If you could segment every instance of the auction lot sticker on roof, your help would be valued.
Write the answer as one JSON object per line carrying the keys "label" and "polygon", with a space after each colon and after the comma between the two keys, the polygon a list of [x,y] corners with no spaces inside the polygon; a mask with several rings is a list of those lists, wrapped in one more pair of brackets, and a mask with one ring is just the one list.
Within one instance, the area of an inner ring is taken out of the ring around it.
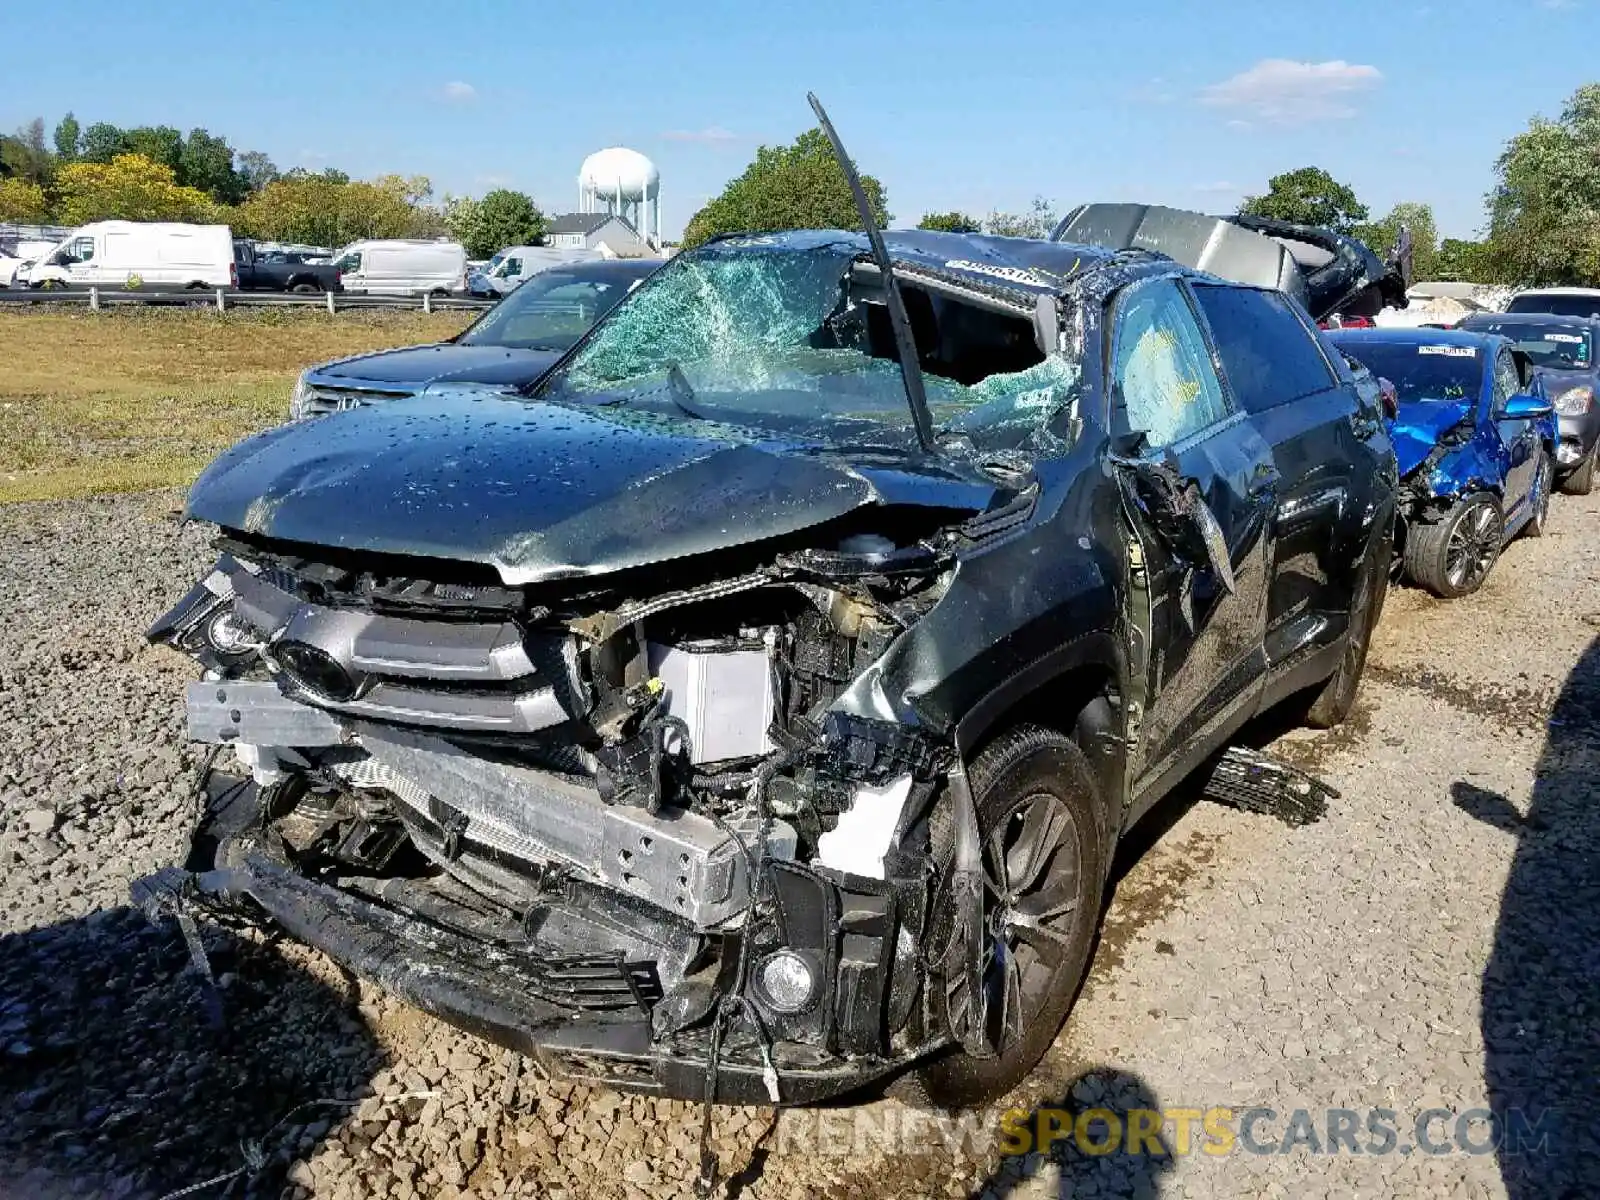
{"label": "auction lot sticker on roof", "polygon": [[1442,345],[1422,345],[1418,347],[1418,354],[1468,358],[1475,358],[1478,350],[1474,347]]}

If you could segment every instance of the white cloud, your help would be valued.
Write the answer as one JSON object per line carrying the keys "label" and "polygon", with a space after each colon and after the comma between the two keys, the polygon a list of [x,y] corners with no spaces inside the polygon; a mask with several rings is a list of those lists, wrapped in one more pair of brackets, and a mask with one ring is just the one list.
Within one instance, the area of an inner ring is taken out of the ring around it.
{"label": "white cloud", "polygon": [[1193,186],[1193,190],[1202,193],[1219,194],[1236,193],[1240,191],[1239,187],[1232,182],[1224,181],[1198,183]]}
{"label": "white cloud", "polygon": [[1384,77],[1376,67],[1333,60],[1317,63],[1280,59],[1264,59],[1237,75],[1202,89],[1201,102],[1212,107],[1237,110],[1270,124],[1293,125],[1316,121],[1349,118],[1357,115],[1354,99],[1378,86]]}
{"label": "white cloud", "polygon": [[477,96],[477,92],[474,86],[469,83],[461,81],[452,81],[445,84],[441,90],[442,98],[448,101],[457,102],[464,102],[474,100]]}
{"label": "white cloud", "polygon": [[727,143],[738,139],[738,135],[719,125],[714,125],[701,130],[672,130],[664,132],[661,136],[666,140],[674,141],[713,144]]}

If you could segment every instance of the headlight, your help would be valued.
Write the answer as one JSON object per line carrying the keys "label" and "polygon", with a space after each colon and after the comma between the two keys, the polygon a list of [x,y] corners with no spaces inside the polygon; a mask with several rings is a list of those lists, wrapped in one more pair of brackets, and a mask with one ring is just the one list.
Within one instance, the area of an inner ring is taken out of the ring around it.
{"label": "headlight", "polygon": [[1587,414],[1592,408],[1594,401],[1594,389],[1589,386],[1577,386],[1564,391],[1555,398],[1554,407],[1558,414],[1570,416],[1579,416]]}
{"label": "headlight", "polygon": [[304,371],[298,378],[292,391],[289,406],[289,416],[291,421],[303,419],[311,415],[310,406],[313,391],[307,381]]}

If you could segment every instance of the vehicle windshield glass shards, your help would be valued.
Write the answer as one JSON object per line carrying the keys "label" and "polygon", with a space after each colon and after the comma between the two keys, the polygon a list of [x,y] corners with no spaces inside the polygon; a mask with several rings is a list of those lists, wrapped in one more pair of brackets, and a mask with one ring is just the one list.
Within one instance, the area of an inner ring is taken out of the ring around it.
{"label": "vehicle windshield glass shards", "polygon": [[1482,380],[1482,365],[1477,348],[1472,346],[1374,341],[1347,347],[1370,371],[1393,382],[1400,403],[1423,401],[1454,401],[1478,394]]}
{"label": "vehicle windshield glass shards", "polygon": [[[830,242],[798,249],[740,237],[680,256],[625,300],[542,390],[551,399],[627,404],[758,426],[801,421],[907,427],[912,423],[881,282],[874,268],[863,265],[857,242]],[[988,424],[1045,420],[1075,396],[1079,366],[1058,353],[1040,353],[1029,314],[902,284],[935,424],[969,430]]]}

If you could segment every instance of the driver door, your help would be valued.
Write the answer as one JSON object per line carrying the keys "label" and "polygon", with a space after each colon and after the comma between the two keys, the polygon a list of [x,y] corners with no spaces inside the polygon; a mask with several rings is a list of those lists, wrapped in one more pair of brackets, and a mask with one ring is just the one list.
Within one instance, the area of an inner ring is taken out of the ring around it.
{"label": "driver door", "polygon": [[[1264,647],[1269,575],[1269,518],[1274,509],[1277,478],[1272,451],[1245,413],[1237,411],[1222,385],[1212,349],[1186,284],[1174,278],[1137,283],[1116,296],[1111,315],[1111,429],[1128,453],[1118,458],[1118,475],[1148,577],[1148,689],[1144,716],[1130,762],[1135,818],[1255,712],[1267,667]],[[1188,491],[1188,516],[1165,511],[1162,494],[1174,483]]]}

